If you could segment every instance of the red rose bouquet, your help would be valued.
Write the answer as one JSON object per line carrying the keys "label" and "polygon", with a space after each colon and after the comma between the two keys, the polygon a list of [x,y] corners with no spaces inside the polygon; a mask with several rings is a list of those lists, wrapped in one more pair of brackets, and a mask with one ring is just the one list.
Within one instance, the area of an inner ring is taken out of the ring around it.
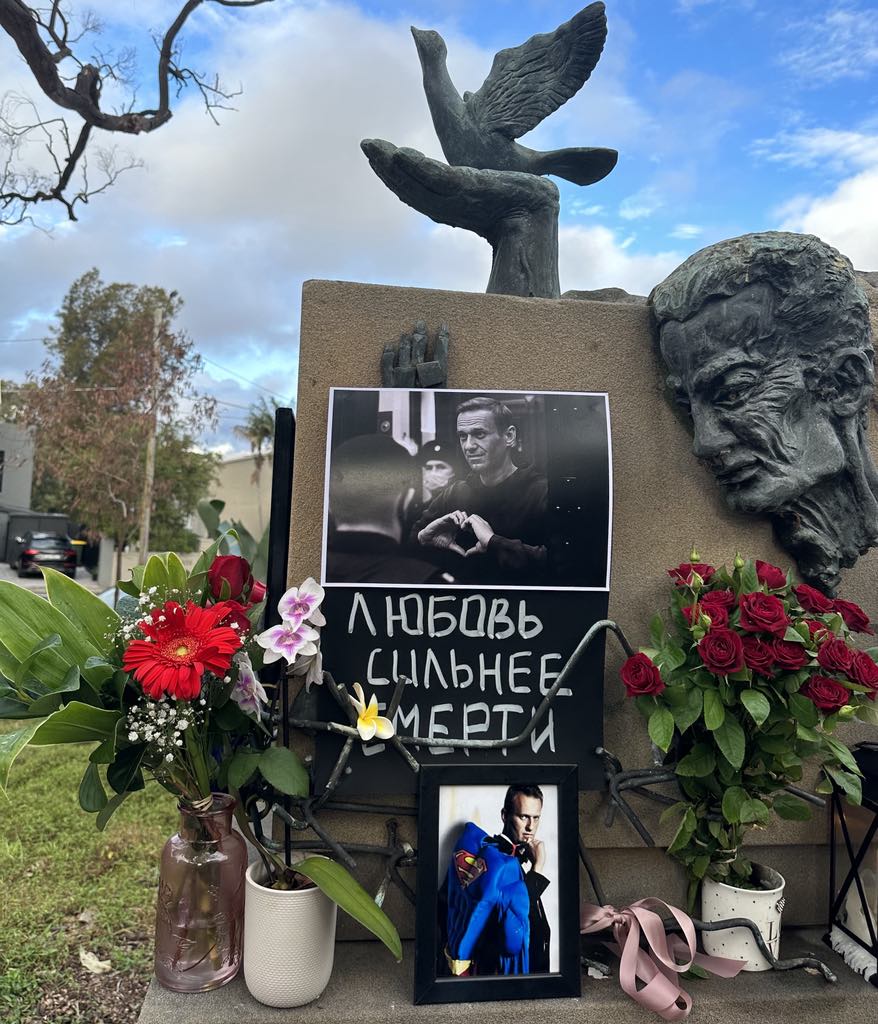
{"label": "red rose bouquet", "polygon": [[705,564],[694,551],[689,562],[667,571],[673,582],[669,630],[660,614],[651,621],[651,644],[622,665],[621,681],[647,720],[650,738],[672,761],[684,799],[668,810],[680,814],[680,824],[668,851],[683,863],[691,878],[690,897],[703,877],[740,885],[749,878],[751,865],[739,852],[746,830],[767,825],[773,813],[788,819],[808,819],[809,805],[786,788],[802,780],[804,761],[814,758],[822,767],[817,792],[828,793],[834,783],[856,804],[861,798],[860,772],[847,746],[833,735],[839,723],[856,718],[878,725],[878,649],[854,646],[855,634],[861,639],[872,632],[867,614],[853,602],[829,598],[806,584],[792,584],[788,574],[768,563],[735,558],[732,569]]}

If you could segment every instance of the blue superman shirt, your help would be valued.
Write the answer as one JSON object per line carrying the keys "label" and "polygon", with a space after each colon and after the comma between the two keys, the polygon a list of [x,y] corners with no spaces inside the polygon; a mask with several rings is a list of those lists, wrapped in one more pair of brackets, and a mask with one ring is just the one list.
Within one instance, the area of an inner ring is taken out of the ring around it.
{"label": "blue superman shirt", "polygon": [[529,918],[530,900],[521,865],[516,857],[499,849],[496,841],[477,825],[469,821],[456,841],[447,872],[447,954],[454,961],[472,961],[472,974],[524,974],[529,972]]}

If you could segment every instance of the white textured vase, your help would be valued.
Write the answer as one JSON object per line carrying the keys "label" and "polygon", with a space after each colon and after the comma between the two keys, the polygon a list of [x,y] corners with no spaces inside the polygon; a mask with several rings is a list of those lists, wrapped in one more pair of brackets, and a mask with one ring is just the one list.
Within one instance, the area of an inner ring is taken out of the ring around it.
{"label": "white textured vase", "polygon": [[[735,917],[749,918],[757,925],[769,949],[776,959],[779,955],[779,944],[782,913],[785,901],[783,895],[785,880],[779,873],[768,867],[753,864],[753,879],[769,887],[756,890],[738,887],[705,879],[702,885],[702,921],[712,922]],[[759,949],[751,932],[745,928],[732,928],[714,932],[702,932],[701,937],[705,951],[711,955],[745,961],[744,971],[767,971],[772,966]]]}
{"label": "white textured vase", "polygon": [[246,880],[243,973],[247,988],[257,1000],[272,1007],[295,1007],[311,1002],[320,996],[328,983],[333,968],[337,907],[318,887],[295,890],[273,890],[258,883],[265,875],[263,865],[256,862],[247,869]]}

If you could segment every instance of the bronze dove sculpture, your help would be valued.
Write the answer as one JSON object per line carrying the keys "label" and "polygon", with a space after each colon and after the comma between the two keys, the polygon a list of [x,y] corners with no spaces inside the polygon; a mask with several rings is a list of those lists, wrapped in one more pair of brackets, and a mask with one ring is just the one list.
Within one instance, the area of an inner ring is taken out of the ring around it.
{"label": "bronze dove sculpture", "polygon": [[520,46],[498,52],[486,81],[476,93],[458,94],[446,67],[446,46],[438,32],[412,29],[423,70],[424,86],[434,125],[448,164],[435,160],[413,149],[400,148],[380,139],[364,139],[360,145],[377,175],[404,202],[440,223],[471,230],[486,239],[494,251],[488,293],[553,298],[559,297],[558,246],[559,189],[546,175],[558,175],[583,186],[599,181],[614,168],[618,155],[614,149],[572,148],[540,153],[515,141],[543,121],[581,88],[599,61],[607,33],[604,3],[591,4],[553,32],[536,35]]}
{"label": "bronze dove sculpture", "polygon": [[531,130],[573,96],[588,79],[600,59],[607,32],[604,3],[596,1],[551,33],[537,34],[518,47],[501,50],[494,59],[490,73],[477,93],[458,94],[446,67],[447,45],[436,31],[411,28],[423,71],[424,88],[436,132],[449,165],[487,169],[520,171],[538,175],[553,174],[584,186],[603,179],[614,167],[618,157],[616,150],[600,148],[571,148],[540,153],[514,141]]}

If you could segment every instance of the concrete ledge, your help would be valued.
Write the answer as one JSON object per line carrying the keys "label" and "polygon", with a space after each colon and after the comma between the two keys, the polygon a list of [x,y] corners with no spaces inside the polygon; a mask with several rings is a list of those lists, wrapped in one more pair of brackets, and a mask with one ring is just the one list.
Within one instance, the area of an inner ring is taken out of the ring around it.
{"label": "concrete ledge", "polygon": [[[583,995],[577,999],[412,1006],[413,947],[406,942],[404,962],[397,966],[382,948],[371,942],[338,943],[335,966],[328,988],[318,1000],[300,1009],[280,1010],[264,1006],[250,997],[240,976],[224,988],[206,994],[180,995],[164,990],[153,979],[137,1024],[277,1024],[286,1020],[303,1024],[369,1024],[375,1022],[454,1024],[476,1019],[489,1024],[506,1024],[515,1015],[524,1015],[531,1024],[599,1024],[640,1024],[661,1019],[636,1005],[622,993],[615,978],[604,981],[583,978]],[[694,1005],[690,1020],[723,1024],[750,1019],[765,1024],[828,1024],[874,1024],[878,1016],[878,990],[846,967],[843,961],[820,941],[821,931],[784,931],[781,955],[789,957],[809,954],[821,958],[840,978],[835,986],[803,970],[741,975],[733,980],[693,980],[685,986],[693,997]]]}

